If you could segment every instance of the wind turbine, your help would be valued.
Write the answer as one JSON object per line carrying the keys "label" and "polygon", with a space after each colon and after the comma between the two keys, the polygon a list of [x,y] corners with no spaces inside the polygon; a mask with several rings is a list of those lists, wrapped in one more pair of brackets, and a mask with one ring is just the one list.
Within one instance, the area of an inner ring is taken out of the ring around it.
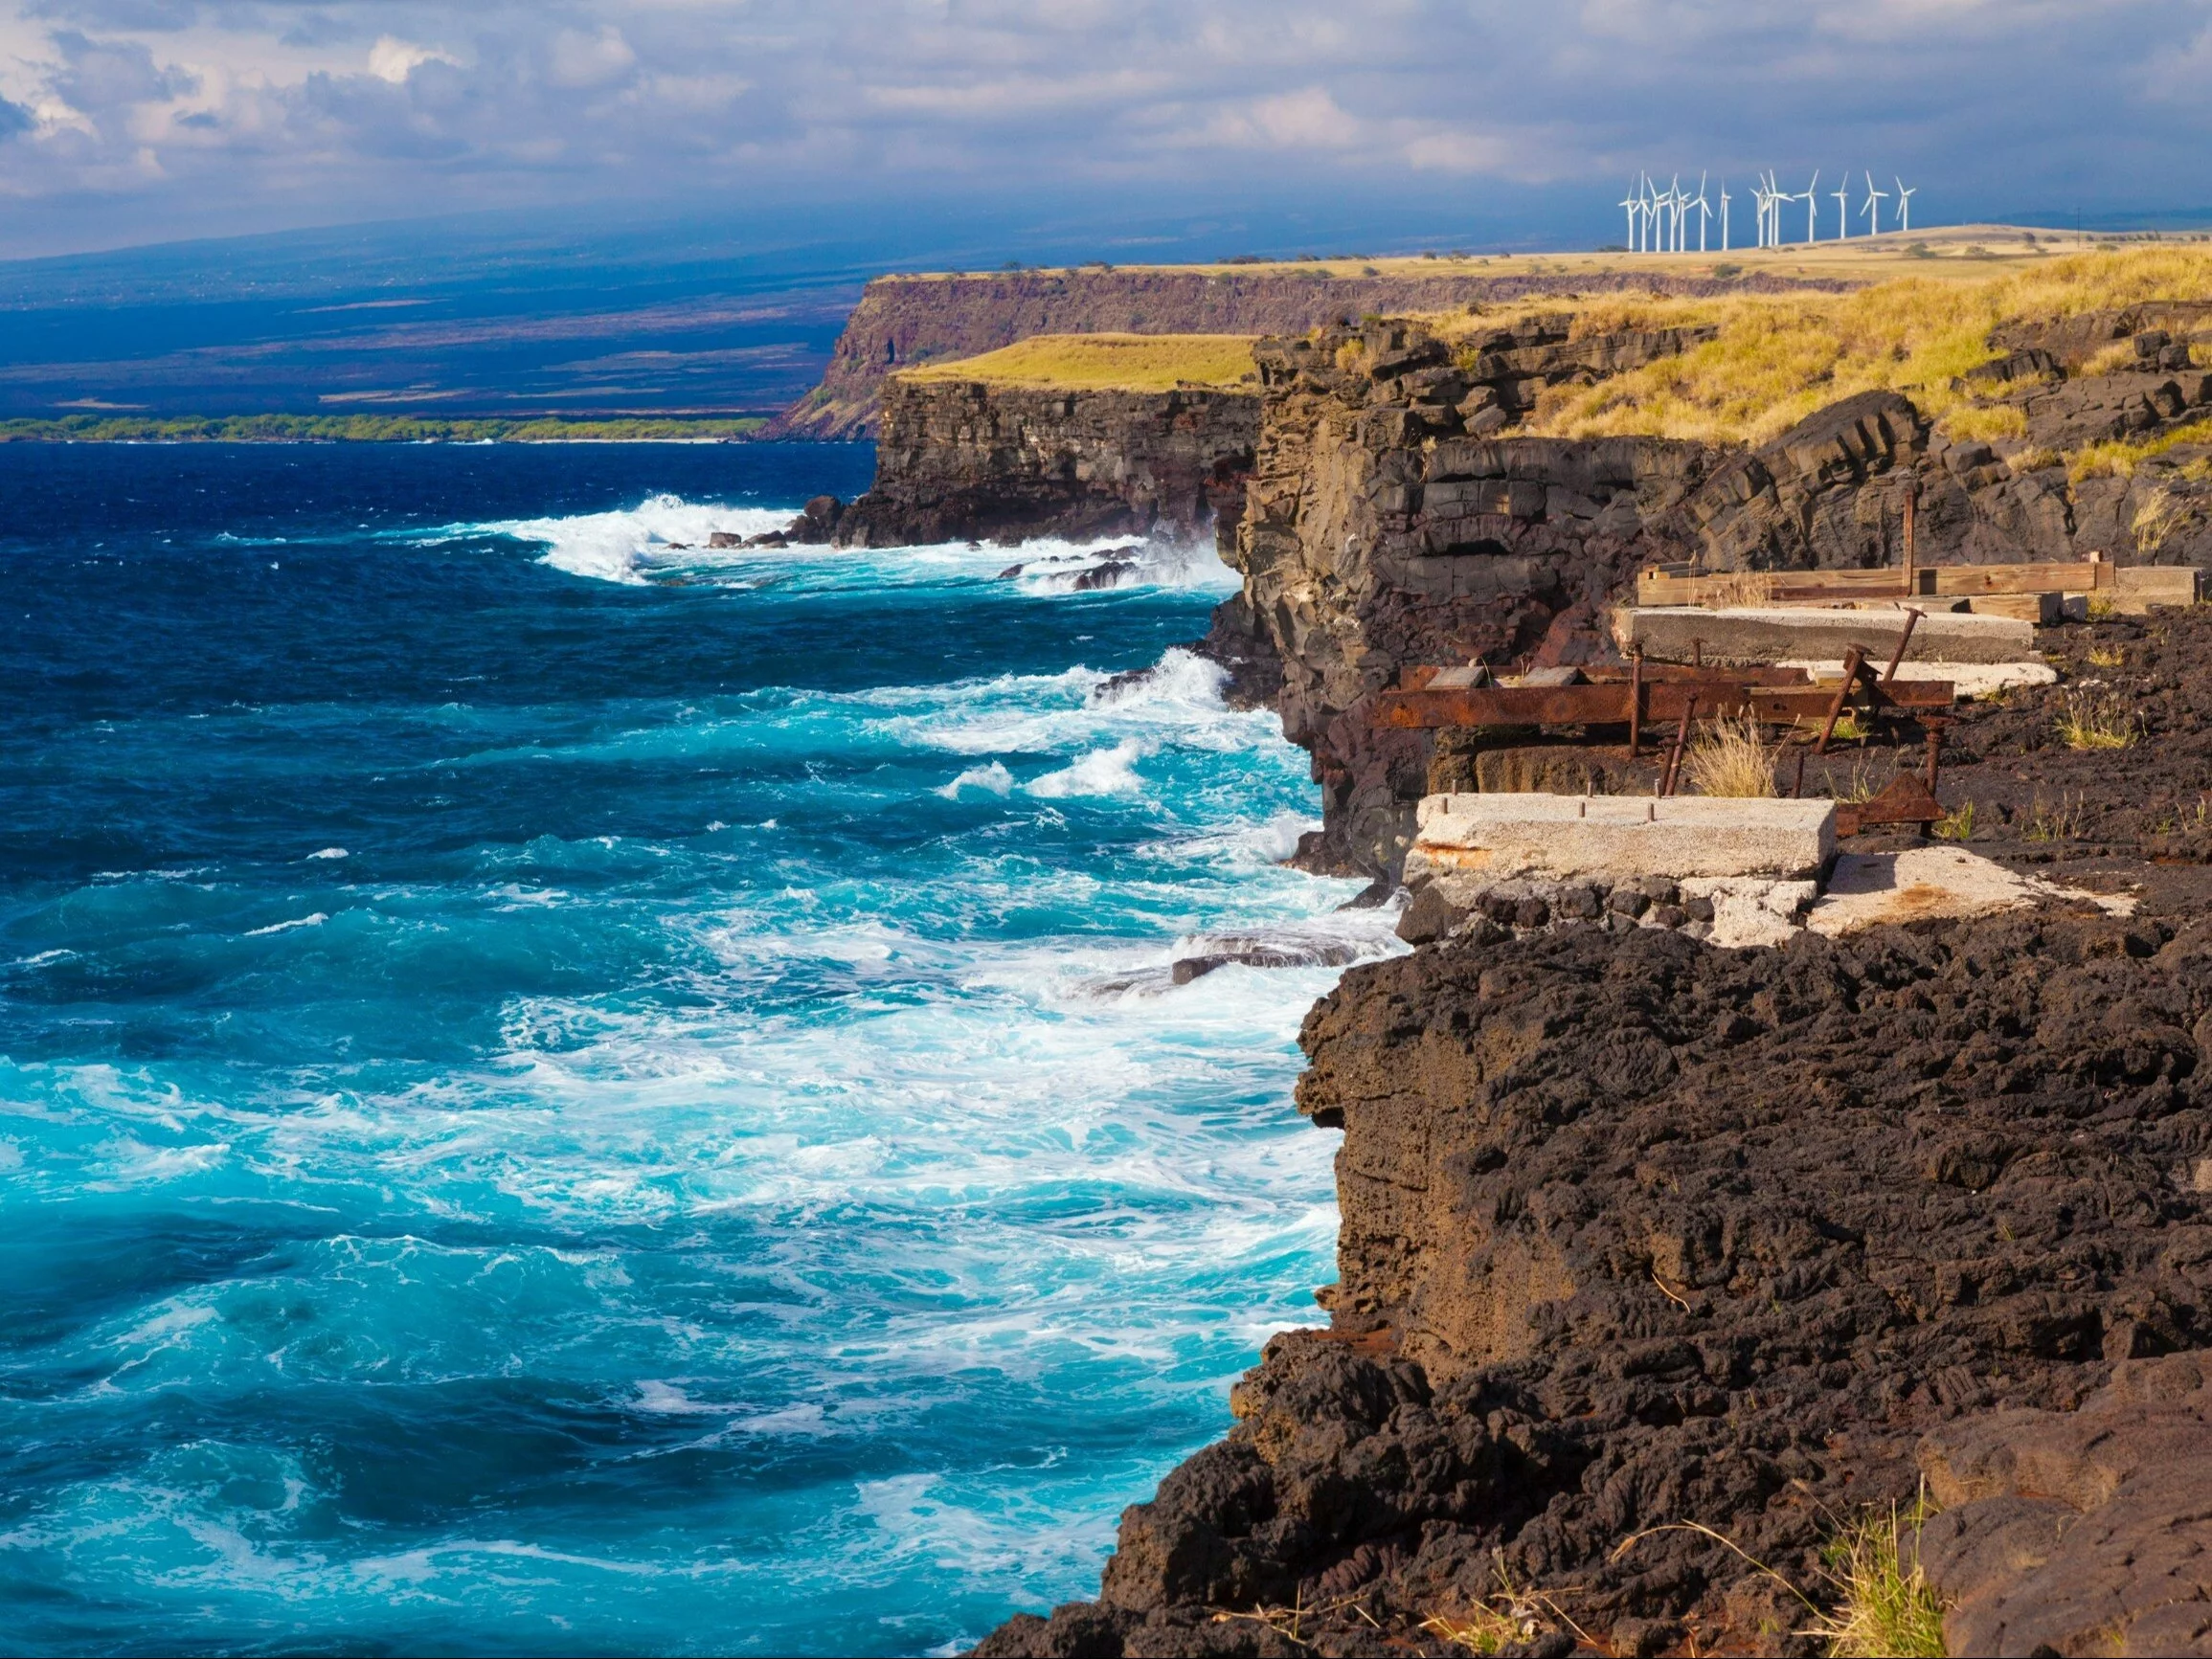
{"label": "wind turbine", "polygon": [[1897,193],[1899,204],[1899,231],[1909,233],[1909,196],[1916,191],[1917,186],[1910,190],[1903,186],[1901,179],[1893,179],[1897,186]]}
{"label": "wind turbine", "polygon": [[1848,177],[1846,169],[1843,175],[1844,181],[1843,187],[1832,192],[1839,203],[1838,214],[1840,227],[1838,239],[1848,239]]}
{"label": "wind turbine", "polygon": [[1709,221],[1713,212],[1705,195],[1706,175],[1701,171],[1700,190],[1699,194],[1691,204],[1700,214],[1700,250],[1701,256],[1707,252],[1707,240]]}
{"label": "wind turbine", "polygon": [[1723,181],[1720,196],[1720,214],[1723,226],[1723,253],[1730,251],[1729,217],[1729,205],[1731,197]]}
{"label": "wind turbine", "polygon": [[1889,192],[1881,192],[1873,187],[1870,171],[1865,175],[1868,194],[1862,211],[1868,215],[1870,227],[1869,235],[1879,235],[1879,201],[1886,198]]}
{"label": "wind turbine", "polygon": [[1617,204],[1625,210],[1627,216],[1627,243],[1631,252],[1635,251],[1636,243],[1636,200],[1632,191],[1632,194]]}
{"label": "wind turbine", "polygon": [[1686,202],[1680,188],[1680,175],[1673,176],[1667,194],[1668,213],[1668,228],[1665,246],[1669,252],[1682,252],[1683,229],[1686,217]]}
{"label": "wind turbine", "polygon": [[1807,240],[1809,244],[1817,243],[1817,191],[1818,172],[1817,168],[1812,180],[1802,199],[1806,202],[1808,209],[1808,234]]}

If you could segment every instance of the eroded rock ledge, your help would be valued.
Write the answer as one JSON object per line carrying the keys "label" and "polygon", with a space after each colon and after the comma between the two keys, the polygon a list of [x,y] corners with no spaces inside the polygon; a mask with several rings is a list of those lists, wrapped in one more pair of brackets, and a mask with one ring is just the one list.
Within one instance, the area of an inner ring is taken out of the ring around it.
{"label": "eroded rock ledge", "polygon": [[[1449,1651],[1423,1621],[1464,1614],[1508,1581],[1543,1596],[1530,1651],[1811,1650],[1805,1608],[1710,1533],[1817,1592],[1820,1547],[1839,1518],[1915,1495],[1924,1457],[1979,1473],[1978,1502],[2015,1491],[1979,1453],[1991,1411],[2071,1412],[2113,1378],[2117,1365],[2212,1343],[2212,1216],[2201,1173],[2212,1142],[2212,926],[2200,913],[2132,921],[2051,910],[1753,952],[1717,952],[1669,930],[1550,932],[1355,968],[1307,1020],[1300,1110],[1342,1131],[1340,1282],[1322,1291],[1328,1328],[1278,1336],[1233,1396],[1239,1424],[1126,1513],[1099,1601],[1009,1623],[982,1646],[992,1655]],[[2028,1630],[2019,1551],[1952,1549],[1938,1561],[1950,1595]],[[2068,1508],[2114,1531],[2094,1479]]]}

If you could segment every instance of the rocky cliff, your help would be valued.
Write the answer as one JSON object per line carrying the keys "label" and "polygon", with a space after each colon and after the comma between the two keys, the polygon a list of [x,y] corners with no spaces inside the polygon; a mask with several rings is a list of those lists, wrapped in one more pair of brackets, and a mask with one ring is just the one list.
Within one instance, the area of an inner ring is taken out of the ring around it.
{"label": "rocky cliff", "polygon": [[835,529],[838,545],[857,547],[924,544],[958,539],[1021,540],[1045,534],[1078,539],[1125,533],[1181,537],[1235,532],[1259,428],[1259,400],[1248,392],[1197,389],[1163,392],[1047,391],[944,378],[912,382],[895,377],[886,383],[875,479],[869,491],[844,510]]}
{"label": "rocky cliff", "polygon": [[1246,513],[1223,553],[1244,577],[1242,594],[1217,617],[1211,649],[1225,660],[1276,659],[1285,732],[1312,753],[1326,826],[1301,855],[1312,867],[1385,875],[1396,871],[1433,751],[1428,734],[1379,729],[1367,716],[1371,698],[1407,665],[1483,660],[1498,666],[1587,661],[1612,653],[1599,618],[1643,563],[1694,560],[1712,571],[1873,567],[1899,562],[1905,495],[1918,493],[1920,562],[2004,562],[2086,556],[2212,565],[2212,448],[2194,440],[2123,475],[2071,477],[2065,451],[2101,440],[2164,433],[2186,439],[2212,411],[2212,374],[2168,368],[2163,331],[2124,332],[2143,318],[2121,312],[2076,330],[2145,342],[2122,368],[2069,377],[2058,358],[2003,393],[2026,429],[2005,458],[1988,443],[1952,441],[1899,392],[1866,392],[1819,411],[1763,446],[1732,449],[1665,438],[1571,439],[1522,435],[1523,418],[1549,386],[1583,384],[1698,345],[1691,329],[1572,338],[1571,318],[1527,318],[1511,329],[1450,341],[1411,323],[1327,329],[1260,344],[1261,428]]}
{"label": "rocky cliff", "polygon": [[822,385],[775,421],[765,436],[835,438],[868,436],[876,430],[879,398],[887,377],[900,369],[974,356],[1038,334],[1117,332],[1145,333],[1288,334],[1369,314],[1432,313],[1523,300],[1535,295],[1624,291],[1696,294],[1806,286],[1765,275],[1724,281],[1703,273],[1693,276],[1614,273],[1484,275],[1479,265],[1437,262],[1433,275],[1359,275],[1366,266],[1342,262],[1240,268],[1093,268],[977,275],[884,277],[869,283],[836,346]]}
{"label": "rocky cliff", "polygon": [[2212,933],[2202,922],[2043,916],[1881,932],[1846,946],[1808,937],[1787,951],[1718,952],[1660,930],[1492,937],[1353,971],[1307,1020],[1300,1110],[1344,1132],[1337,1167],[1343,1221],[1327,1328],[1277,1336],[1232,1396],[1238,1425],[1125,1513],[1098,1601],[1003,1626],[985,1654],[1450,1653],[1454,1629],[1504,1653],[1823,1652],[1807,1629],[1836,1593],[1821,1550],[1844,1521],[1913,1503],[1925,1468],[1957,1510],[1922,1542],[1971,1651],[2201,1651],[2207,1624],[2201,1484],[2159,1478],[2180,1446],[2196,1457],[2207,1411],[2200,1369],[2144,1375],[2153,1358],[2212,1341],[2212,1218],[2197,1161],[2212,1144]]}

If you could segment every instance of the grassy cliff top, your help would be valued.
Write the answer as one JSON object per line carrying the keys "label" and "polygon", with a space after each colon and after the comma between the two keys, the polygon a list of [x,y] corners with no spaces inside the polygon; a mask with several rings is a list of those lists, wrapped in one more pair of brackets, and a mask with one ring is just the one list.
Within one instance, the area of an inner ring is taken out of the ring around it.
{"label": "grassy cliff top", "polygon": [[[1841,293],[1748,294],[1704,298],[1600,297],[1573,305],[1576,336],[1701,324],[1717,326],[1718,337],[1682,354],[1586,387],[1557,386],[1544,394],[1527,431],[1564,437],[1647,435],[1724,442],[1764,442],[1824,405],[1862,392],[1885,389],[1905,393],[1955,437],[1992,441],[2016,437],[2025,429],[2020,409],[1991,401],[2004,388],[1953,389],[1953,378],[2004,353],[1990,341],[1999,325],[2031,325],[2154,301],[2212,300],[2212,247],[2159,245],[2010,261],[1974,273],[1920,272]],[[1436,318],[1440,330],[1472,338],[1504,312]]]}
{"label": "grassy cliff top", "polygon": [[1184,386],[1230,390],[1255,378],[1251,336],[1190,334],[1098,334],[1038,335],[978,356],[902,371],[897,378],[913,382],[977,381],[997,385],[1060,390],[1171,391]]}

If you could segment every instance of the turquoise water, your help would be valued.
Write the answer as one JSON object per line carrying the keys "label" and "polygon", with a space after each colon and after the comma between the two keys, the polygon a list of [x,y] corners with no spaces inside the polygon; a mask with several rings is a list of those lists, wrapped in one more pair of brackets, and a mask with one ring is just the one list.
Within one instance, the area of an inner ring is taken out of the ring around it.
{"label": "turquoise water", "polygon": [[[833,448],[38,449],[0,447],[0,572],[15,615],[0,774],[0,1648],[11,1651],[925,1652],[966,1645],[1007,1613],[1093,1591],[1118,1510],[1227,1424],[1226,1384],[1332,1273],[1334,1141],[1290,1112],[1297,1022],[1336,971],[1228,969],[1174,989],[1162,970],[1198,936],[1231,929],[1393,949],[1374,912],[1336,913],[1353,887],[1281,870],[1314,796],[1272,717],[1226,710],[1208,666],[1181,653],[1229,582],[1210,557],[1149,549],[1140,586],[1078,594],[1050,574],[1002,581],[1003,549],[707,553],[667,545],[778,523],[807,494],[865,483],[867,452]],[[1143,684],[1105,687],[1108,673],[1159,664]]]}

